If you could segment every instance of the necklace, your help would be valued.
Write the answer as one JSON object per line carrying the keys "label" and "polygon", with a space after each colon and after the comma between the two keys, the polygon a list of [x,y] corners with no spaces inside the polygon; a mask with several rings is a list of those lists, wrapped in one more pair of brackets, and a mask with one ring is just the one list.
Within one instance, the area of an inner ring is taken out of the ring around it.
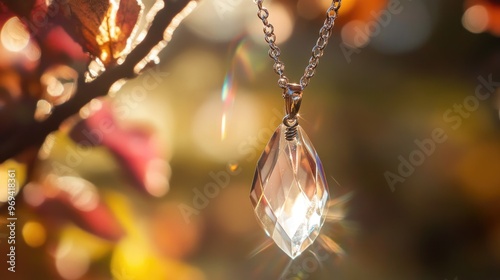
{"label": "necklace", "polygon": [[327,183],[321,162],[311,142],[298,123],[298,114],[302,99],[303,91],[308,85],[315,72],[329,39],[341,5],[341,0],[333,0],[326,13],[326,18],[319,32],[319,37],[312,51],[312,55],[299,84],[290,83],[284,72],[284,65],[280,58],[281,51],[275,42],[274,26],[268,20],[269,12],[263,5],[263,0],[256,0],[258,11],[257,15],[263,23],[265,38],[270,48],[268,54],[274,61],[274,72],[279,75],[278,84],[283,90],[283,96],[285,103],[285,117],[274,133],[259,159],[254,176],[250,197],[258,220],[264,230],[285,253],[293,259],[297,257],[313,243],[318,236],[325,219],[329,194]]}

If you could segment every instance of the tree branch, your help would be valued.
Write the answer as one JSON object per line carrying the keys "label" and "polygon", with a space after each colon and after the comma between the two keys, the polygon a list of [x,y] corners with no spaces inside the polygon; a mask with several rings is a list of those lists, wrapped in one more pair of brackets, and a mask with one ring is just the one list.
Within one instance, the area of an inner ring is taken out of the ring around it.
{"label": "tree branch", "polygon": [[[134,69],[135,65],[148,55],[152,48],[156,46],[159,42],[163,40],[163,33],[170,24],[173,18],[183,10],[192,0],[164,0],[165,6],[157,12],[143,41],[138,44],[128,55],[122,64],[109,68],[92,82],[86,83],[83,77],[78,78],[77,90],[72,98],[65,103],[58,106],[54,107],[52,114],[44,121],[38,122],[33,118],[28,122],[23,124],[15,129],[12,135],[0,135],[1,142],[0,145],[0,163],[15,156],[30,147],[34,146],[38,147],[42,144],[48,134],[58,129],[62,122],[79,111],[85,105],[93,99],[97,97],[106,96],[111,86],[117,81],[121,79],[135,77]],[[30,114],[34,116],[34,111]]]}

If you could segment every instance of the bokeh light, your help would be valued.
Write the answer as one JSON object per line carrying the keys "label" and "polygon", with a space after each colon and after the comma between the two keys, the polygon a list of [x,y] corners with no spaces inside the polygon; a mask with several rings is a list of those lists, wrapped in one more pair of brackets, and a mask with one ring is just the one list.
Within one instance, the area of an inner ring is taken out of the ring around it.
{"label": "bokeh light", "polygon": [[[266,5],[269,11],[269,16],[268,20],[274,27],[274,32],[276,36],[276,44],[281,44],[289,40],[292,35],[295,25],[295,21],[292,17],[292,11],[288,7],[283,4],[279,3],[272,2]],[[267,45],[268,43],[264,40],[263,25],[261,21],[253,19],[248,25],[247,31],[250,36],[254,42],[260,45]],[[251,16],[255,17],[255,13]]]}
{"label": "bokeh light", "polygon": [[81,108],[79,112],[79,116],[81,119],[85,119],[89,118],[92,114],[98,111],[102,108],[102,101],[96,98],[94,98],[87,104]]}
{"label": "bokeh light", "polygon": [[239,159],[246,156],[238,151],[238,146],[245,141],[254,135],[257,130],[260,119],[255,113],[258,107],[256,101],[247,93],[241,89],[235,102],[233,112],[230,119],[227,119],[225,128],[226,132],[226,136],[222,142],[220,133],[221,129],[220,118],[210,118],[206,116],[220,116],[223,111],[223,106],[219,98],[213,97],[207,100],[195,113],[191,131],[192,139],[199,149],[214,160],[221,162],[225,162]]}
{"label": "bokeh light", "polygon": [[72,97],[76,90],[76,86],[78,74],[75,70],[65,65],[55,65],[46,70],[42,75],[40,80],[42,85],[45,89],[44,99],[54,105],[59,105],[64,103]]}
{"label": "bokeh light", "polygon": [[[0,188],[0,203],[8,201],[9,191],[13,191],[13,194],[16,196],[19,192],[24,184],[27,177],[28,170],[26,165],[18,162],[14,160],[8,160],[0,165],[0,182],[5,182]],[[9,170],[15,171],[15,175],[16,187],[14,190],[8,188],[7,184],[9,177]]]}
{"label": "bokeh light", "polygon": [[50,116],[52,112],[53,106],[50,102],[44,99],[41,99],[37,102],[36,109],[34,116],[35,120],[41,122],[45,120]]}
{"label": "bokeh light", "polygon": [[464,2],[465,9],[464,13],[462,17],[462,23],[465,29],[466,29],[472,33],[478,33],[489,32],[492,36],[500,37],[500,3],[495,0],[465,0]]}
{"label": "bokeh light", "polygon": [[49,180],[57,189],[65,192],[70,196],[70,200],[75,207],[82,211],[89,211],[93,210],[98,206],[99,200],[99,195],[95,186],[91,182],[87,181],[82,178],[71,176],[63,176],[61,177],[49,176]]}
{"label": "bokeh light", "polygon": [[251,1],[230,1],[222,0],[220,1],[202,1],[189,17],[186,18],[185,24],[194,34],[206,40],[218,42],[227,42],[232,40],[239,34],[243,33],[247,24],[249,18],[255,14],[252,10],[253,6]]}
{"label": "bokeh light", "polygon": [[177,89],[179,84],[184,86],[178,89],[186,94],[193,93],[198,93],[202,90],[207,88],[219,86],[220,84],[220,77],[226,70],[223,65],[221,59],[214,53],[198,48],[188,48],[183,52],[181,52],[178,56],[174,58],[170,64],[172,69],[170,78],[180,82],[174,84],[173,90]]}
{"label": "bokeh light", "polygon": [[170,188],[168,178],[170,178],[171,172],[170,166],[165,160],[161,159],[154,159],[147,163],[145,178],[145,182],[144,182],[147,192],[156,197],[162,197],[168,192]]}
{"label": "bokeh light", "polygon": [[33,182],[29,182],[24,188],[23,195],[23,197],[27,204],[33,207],[37,207],[41,205],[45,200],[45,196],[43,192],[42,187],[38,184]]}
{"label": "bokeh light", "polygon": [[199,220],[193,219],[190,223],[186,223],[183,213],[179,210],[178,206],[179,202],[171,202],[160,205],[154,212],[149,223],[149,229],[151,240],[155,245],[156,252],[168,258],[175,259],[185,259],[195,254],[202,240],[202,225]]}
{"label": "bokeh light", "polygon": [[[362,5],[362,4],[366,5],[366,1],[361,4],[359,3],[362,1],[356,0],[351,0],[349,1],[342,1],[341,9],[341,13],[344,15],[345,14],[349,14],[352,10],[352,9],[356,7],[356,5]],[[319,4],[321,8],[322,11],[326,11],[330,6],[331,5],[331,1],[319,1],[315,0],[311,2],[315,2]]]}
{"label": "bokeh light", "polygon": [[111,269],[116,279],[125,279],[129,278],[138,279],[146,279],[151,276],[160,273],[157,271],[152,271],[154,259],[151,255],[147,248],[148,248],[147,244],[141,242],[130,238],[128,238],[121,241],[114,252],[111,263]]}
{"label": "bokeh light", "polygon": [[435,22],[431,16],[431,6],[422,1],[412,1],[400,6],[400,13],[396,14],[392,14],[389,9],[380,13],[378,17],[373,19],[367,23],[366,30],[371,32],[372,42],[373,47],[381,52],[396,54],[411,52],[421,47],[430,38]]}
{"label": "bokeh light", "polygon": [[368,34],[364,31],[366,27],[366,23],[362,21],[358,20],[354,20],[349,22],[342,27],[341,32],[342,41],[349,46],[357,48],[361,48],[367,45],[370,41],[370,34]]}
{"label": "bokeh light", "polygon": [[[137,77],[115,81],[110,96],[94,99],[45,138],[39,150],[37,146],[0,165],[0,182],[5,182],[6,169],[15,168],[20,189],[16,199],[19,270],[15,275],[0,271],[0,279],[103,280],[178,280],[331,279],[480,279],[497,279],[500,256],[499,181],[500,155],[499,111],[500,92],[497,88],[499,5],[497,0],[432,1],[344,0],[331,38],[301,108],[301,124],[311,137],[329,177],[331,198],[325,224],[314,249],[292,263],[259,228],[248,197],[256,163],[269,138],[283,118],[283,102],[266,44],[255,1],[237,0],[202,0],[186,21],[176,18],[168,29],[157,34],[163,40],[131,70]],[[31,118],[41,121],[78,103],[74,95],[79,78],[88,82],[117,72],[84,53],[77,38],[57,23],[66,16],[63,12],[34,34],[28,18],[5,13],[0,19],[0,139],[8,139]],[[321,0],[265,1],[290,82],[301,76],[331,1]],[[427,158],[392,188],[384,176],[387,170],[399,175],[401,162],[422,149]],[[482,84],[481,93],[493,92],[472,111],[460,114],[455,111]],[[155,11],[163,7],[164,0],[143,0],[145,16],[140,27],[147,26]],[[425,152],[435,128],[446,130],[447,141],[436,145],[430,156]],[[0,186],[0,208],[7,209],[5,185]],[[462,120],[458,129],[451,125],[446,116]],[[342,43],[358,50],[346,54]],[[36,1],[40,12],[46,13],[43,1]],[[137,43],[146,38],[147,31],[139,32]],[[122,58],[117,69],[127,68]],[[3,1],[7,6],[22,2]],[[113,128],[104,132],[102,124]],[[391,13],[399,3],[402,9]]]}
{"label": "bokeh light", "polygon": [[465,28],[469,31],[473,33],[481,33],[487,30],[489,20],[489,16],[486,7],[479,5],[475,5],[466,9],[466,10],[462,18],[462,23]]}
{"label": "bokeh light", "polygon": [[88,271],[90,264],[90,257],[85,247],[83,247],[76,241],[69,238],[63,238],[57,246],[55,254],[55,262],[57,271],[62,278],[68,280],[72,280],[81,279],[84,274]]}
{"label": "bokeh light", "polygon": [[2,28],[0,32],[0,39],[4,47],[10,51],[14,52],[18,52],[23,50],[28,44],[30,40],[30,35],[23,24],[18,17],[13,17],[6,21]]}
{"label": "bokeh light", "polygon": [[40,223],[36,221],[29,221],[24,224],[24,225],[22,229],[22,234],[23,238],[26,243],[27,244],[32,247],[39,247],[43,245],[45,243],[46,239],[46,231],[44,226]]}

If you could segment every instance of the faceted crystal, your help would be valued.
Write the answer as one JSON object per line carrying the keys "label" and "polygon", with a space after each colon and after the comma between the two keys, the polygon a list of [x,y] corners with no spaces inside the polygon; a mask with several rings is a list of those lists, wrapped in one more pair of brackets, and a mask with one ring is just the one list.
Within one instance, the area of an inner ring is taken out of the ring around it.
{"label": "faceted crystal", "polygon": [[314,242],[324,222],[327,201],[329,197],[327,183],[321,162],[312,144],[300,126],[297,127],[297,137],[290,142],[285,139],[286,126],[281,124],[271,138],[259,160],[254,177],[250,197],[258,220],[265,231],[283,251],[289,255],[292,259],[298,256]]}

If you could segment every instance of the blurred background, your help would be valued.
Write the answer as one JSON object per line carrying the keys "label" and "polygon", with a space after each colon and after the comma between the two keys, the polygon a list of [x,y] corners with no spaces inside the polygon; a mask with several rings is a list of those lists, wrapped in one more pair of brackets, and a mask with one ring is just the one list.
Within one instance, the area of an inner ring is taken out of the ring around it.
{"label": "blurred background", "polygon": [[[20,188],[17,198],[16,273],[9,272],[4,260],[0,270],[1,279],[138,279],[229,279],[408,279],[500,279],[500,96],[500,0],[371,0],[344,0],[331,39],[315,75],[305,92],[301,110],[301,126],[306,130],[322,160],[329,181],[333,212],[339,218],[326,224],[322,234],[335,242],[327,249],[317,245],[293,262],[274,245],[259,252],[267,238],[256,222],[248,195],[258,157],[283,116],[283,103],[254,4],[251,0],[203,0],[178,28],[168,46],[159,55],[160,63],[106,98],[95,99],[48,137],[40,149],[30,150],[0,165],[1,189],[6,188],[7,169],[15,169]],[[88,61],[78,45],[57,28],[46,35],[53,49],[40,48],[19,19],[7,13],[0,16],[0,110],[7,110],[11,101],[40,86],[35,117],[43,120],[53,106],[70,99],[77,77],[83,73]],[[324,19],[324,13],[331,2],[324,0],[266,1],[290,81],[297,82],[303,72]],[[32,74],[44,64],[44,51],[61,60],[44,69],[35,82]],[[6,254],[8,229],[4,225],[0,230],[2,261]],[[7,218],[7,191],[0,192],[2,223]],[[27,156],[35,160],[26,164]]]}

